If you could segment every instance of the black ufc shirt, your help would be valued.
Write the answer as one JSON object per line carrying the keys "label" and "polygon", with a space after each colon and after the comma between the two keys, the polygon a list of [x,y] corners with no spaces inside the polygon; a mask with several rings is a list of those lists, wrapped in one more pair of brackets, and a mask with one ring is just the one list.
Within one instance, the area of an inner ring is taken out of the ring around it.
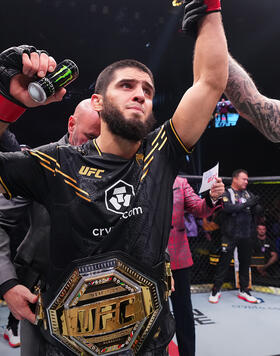
{"label": "black ufc shirt", "polygon": [[163,260],[168,241],[172,210],[172,186],[178,171],[180,161],[187,151],[177,134],[171,120],[146,136],[134,158],[127,160],[115,155],[102,153],[94,140],[78,147],[67,145],[50,144],[30,151],[0,154],[0,179],[9,197],[18,195],[33,199],[45,205],[50,215],[51,223],[50,254],[50,273],[53,278],[73,260],[104,252],[122,250],[139,262],[149,266],[153,266]]}
{"label": "black ufc shirt", "polygon": [[269,260],[271,256],[271,252],[277,252],[276,249],[274,242],[268,237],[267,237],[263,240],[262,240],[258,238],[255,239],[254,249],[254,253],[258,256],[264,256],[265,260],[265,263]]}

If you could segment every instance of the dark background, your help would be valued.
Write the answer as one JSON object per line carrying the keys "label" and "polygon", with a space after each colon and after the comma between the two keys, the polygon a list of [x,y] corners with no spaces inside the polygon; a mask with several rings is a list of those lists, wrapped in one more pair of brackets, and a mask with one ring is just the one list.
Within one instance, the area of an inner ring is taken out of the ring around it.
{"label": "dark background", "polygon": [[[49,0],[30,0],[20,1],[3,2],[0,13],[1,29],[0,50],[25,43],[45,49],[59,61],[69,57],[79,65],[80,77],[68,87],[68,93],[63,102],[44,107],[28,110],[20,120],[11,126],[21,143],[27,143],[33,147],[59,139],[66,131],[68,117],[78,102],[92,94],[95,80],[99,72],[107,65],[114,61],[125,58],[135,58],[147,64],[155,75],[157,92],[154,105],[158,125],[170,117],[184,92],[192,84],[192,72],[191,67],[193,47],[193,40],[180,32],[180,23],[183,11],[182,7],[173,7],[170,0]],[[280,2],[273,0],[258,1],[252,0],[223,0],[223,16],[230,52],[251,74],[262,93],[267,96],[280,99],[279,78],[280,74],[279,63],[280,58],[279,47],[279,22]],[[239,119],[236,127],[218,128],[210,128],[206,130],[200,141],[199,147],[193,155],[195,163],[190,166],[188,173],[196,173],[199,166],[197,157],[201,156],[201,170],[207,170],[219,161],[221,175],[226,176],[231,175],[233,169],[242,167],[248,169],[250,176],[280,175],[278,164],[279,151],[278,144],[271,143],[243,119]]]}

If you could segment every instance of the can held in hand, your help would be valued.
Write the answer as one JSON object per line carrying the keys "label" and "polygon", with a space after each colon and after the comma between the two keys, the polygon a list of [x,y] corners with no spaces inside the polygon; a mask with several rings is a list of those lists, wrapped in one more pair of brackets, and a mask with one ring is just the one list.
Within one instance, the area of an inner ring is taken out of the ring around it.
{"label": "can held in hand", "polygon": [[66,86],[76,79],[79,75],[79,71],[77,66],[71,59],[66,59],[59,63],[54,71],[50,73],[45,77],[37,81],[29,83],[28,90],[29,94],[33,100],[40,103],[44,103],[47,99],[49,97],[53,95],[61,88]]}

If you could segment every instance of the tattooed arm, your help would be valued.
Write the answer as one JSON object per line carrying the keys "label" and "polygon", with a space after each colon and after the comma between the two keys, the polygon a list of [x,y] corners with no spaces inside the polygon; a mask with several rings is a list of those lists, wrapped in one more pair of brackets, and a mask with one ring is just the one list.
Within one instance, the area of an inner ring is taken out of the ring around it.
{"label": "tattooed arm", "polygon": [[228,98],[241,116],[248,120],[253,125],[272,142],[280,142],[280,101],[268,98],[262,95],[258,90],[249,75],[233,58],[229,56],[229,76],[225,92]]}

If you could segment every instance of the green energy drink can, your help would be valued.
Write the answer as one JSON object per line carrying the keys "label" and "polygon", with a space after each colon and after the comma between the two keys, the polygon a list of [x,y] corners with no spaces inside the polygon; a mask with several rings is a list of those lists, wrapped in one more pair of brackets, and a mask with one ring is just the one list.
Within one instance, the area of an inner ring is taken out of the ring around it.
{"label": "green energy drink can", "polygon": [[29,83],[28,90],[29,94],[34,101],[41,103],[46,102],[47,98],[53,95],[61,88],[66,86],[76,79],[79,75],[79,71],[77,66],[72,60],[66,59],[59,63],[54,71],[48,74],[43,78],[37,81]]}

